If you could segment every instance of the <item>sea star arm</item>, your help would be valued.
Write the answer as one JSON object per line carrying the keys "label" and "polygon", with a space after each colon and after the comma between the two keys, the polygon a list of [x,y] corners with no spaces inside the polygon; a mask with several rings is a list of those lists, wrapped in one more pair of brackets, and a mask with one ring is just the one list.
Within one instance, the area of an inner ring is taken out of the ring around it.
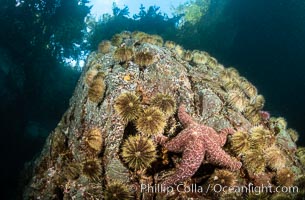
{"label": "sea star arm", "polygon": [[204,157],[204,153],[205,153],[203,144],[201,143],[196,143],[192,145],[188,145],[188,146],[184,151],[182,156],[182,160],[175,172],[174,174],[168,177],[161,183],[163,187],[167,187],[177,183],[178,181],[182,181],[192,176],[193,176],[200,166]]}
{"label": "sea star arm", "polygon": [[178,135],[164,144],[163,146],[167,149],[172,152],[174,152],[178,153],[184,151],[184,148],[186,145],[190,140],[191,135],[190,130],[186,129],[182,131],[181,131]]}
{"label": "sea star arm", "polygon": [[164,144],[165,143],[170,139],[162,134],[158,134],[154,136],[153,135],[153,139],[157,145],[158,144],[159,144],[163,146]]}
{"label": "sea star arm", "polygon": [[236,171],[240,169],[242,165],[242,163],[238,161],[232,159],[223,149],[219,148],[216,148],[212,150],[214,151],[208,151],[207,154],[206,160],[210,163],[215,164],[219,166],[222,166],[228,168],[232,171]]}
{"label": "sea star arm", "polygon": [[194,121],[190,115],[186,113],[186,110],[184,105],[183,104],[179,106],[178,112],[178,116],[179,120],[185,128],[186,127],[187,127],[194,123]]}
{"label": "sea star arm", "polygon": [[230,128],[226,128],[222,129],[219,133],[220,141],[220,145],[221,147],[224,146],[227,140],[227,135],[232,134],[235,132],[234,129]]}

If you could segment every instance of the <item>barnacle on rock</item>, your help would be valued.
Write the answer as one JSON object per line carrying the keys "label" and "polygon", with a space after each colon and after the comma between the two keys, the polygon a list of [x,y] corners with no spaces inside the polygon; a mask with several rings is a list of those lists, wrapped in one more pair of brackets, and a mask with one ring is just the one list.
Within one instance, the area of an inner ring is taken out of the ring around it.
{"label": "barnacle on rock", "polygon": [[97,153],[99,153],[101,151],[103,143],[103,139],[102,137],[101,130],[98,128],[93,128],[88,131],[85,132],[84,137],[84,141],[87,147],[91,150]]}
{"label": "barnacle on rock", "polygon": [[91,85],[93,81],[95,76],[98,74],[98,70],[96,69],[90,69],[86,74],[86,79],[85,77],[86,84],[90,86]]}
{"label": "barnacle on rock", "polygon": [[166,41],[164,45],[166,48],[170,49],[174,49],[176,45],[176,43],[172,41]]}
{"label": "barnacle on rock", "polygon": [[142,68],[147,66],[153,64],[154,60],[154,57],[152,53],[150,52],[143,51],[145,52],[140,52],[135,55],[134,62],[140,66],[141,68],[142,66]]}
{"label": "barnacle on rock", "polygon": [[98,52],[101,53],[105,54],[110,52],[111,46],[111,42],[107,40],[103,40],[105,41],[100,42],[98,46]]}
{"label": "barnacle on rock", "polygon": [[287,128],[287,131],[291,138],[293,142],[297,142],[299,137],[299,135],[297,131],[293,129],[289,128],[288,130]]}
{"label": "barnacle on rock", "polygon": [[228,100],[229,104],[237,110],[241,112],[243,111],[248,104],[248,102],[246,98],[245,97],[244,93],[240,90],[230,90],[228,96]]}
{"label": "barnacle on rock", "polygon": [[151,107],[144,110],[144,111],[137,120],[136,123],[137,130],[147,135],[157,134],[162,132],[166,124],[166,120],[165,116],[160,109],[159,109],[155,107]]}
{"label": "barnacle on rock", "polygon": [[176,104],[174,99],[170,95],[166,94],[158,93],[151,101],[151,105],[160,109],[167,117],[172,115],[175,112],[176,108]]}
{"label": "barnacle on rock", "polygon": [[285,166],[286,161],[284,156],[280,149],[274,145],[264,150],[264,156],[267,164],[270,168],[274,170],[278,170],[284,168]]}
{"label": "barnacle on rock", "polygon": [[244,153],[250,149],[249,133],[242,131],[238,131],[233,134],[231,138],[231,143],[232,149],[237,155],[243,153]]}
{"label": "barnacle on rock", "polygon": [[233,172],[226,170],[221,170],[217,169],[211,176],[208,181],[210,185],[210,187],[218,191],[219,191],[219,189],[226,187],[231,187],[236,185],[237,184],[237,180],[236,176]]}
{"label": "barnacle on rock", "polygon": [[295,178],[293,172],[288,168],[284,168],[277,171],[276,177],[276,181],[278,185],[285,186],[292,186],[294,182]]}
{"label": "barnacle on rock", "polygon": [[137,96],[133,93],[127,92],[128,93],[124,93],[117,97],[117,98],[115,101],[114,107],[116,111],[124,121],[131,121],[137,119],[141,112],[141,109],[139,97]]}
{"label": "barnacle on rock", "polygon": [[251,149],[246,152],[244,157],[243,160],[247,170],[251,173],[257,174],[260,173],[264,172],[266,166],[263,152],[260,150]]}
{"label": "barnacle on rock", "polygon": [[115,181],[111,183],[106,187],[104,195],[105,200],[127,200],[131,199],[132,196],[129,190],[126,185],[120,182],[116,181]]}
{"label": "barnacle on rock", "polygon": [[250,131],[251,135],[250,140],[252,148],[257,149],[264,149],[271,146],[275,141],[275,137],[273,133],[269,130],[265,128],[262,126],[256,126],[250,129]]}
{"label": "barnacle on rock", "polygon": [[133,169],[138,170],[144,169],[150,166],[151,163],[155,160],[156,156],[156,150],[152,140],[146,137],[138,135],[134,136],[129,136],[127,140],[124,143],[122,147],[122,156],[123,160],[127,163],[129,167]]}
{"label": "barnacle on rock", "polygon": [[119,47],[119,49],[118,47],[114,53],[114,60],[119,62],[122,63],[126,62],[132,59],[133,55],[133,51],[132,48],[126,47]]}
{"label": "barnacle on rock", "polygon": [[90,101],[98,103],[99,102],[100,102],[104,95],[105,90],[106,86],[104,80],[104,73],[100,72],[94,77],[94,78],[92,83],[88,91],[88,97]]}
{"label": "barnacle on rock", "polygon": [[102,172],[102,168],[100,160],[96,159],[92,159],[94,160],[88,160],[84,162],[83,163],[83,169],[82,171],[85,176],[94,181],[98,181],[100,180],[100,176]]}
{"label": "barnacle on rock", "polygon": [[193,62],[196,64],[203,64],[207,63],[209,56],[207,52],[197,51],[193,51]]}

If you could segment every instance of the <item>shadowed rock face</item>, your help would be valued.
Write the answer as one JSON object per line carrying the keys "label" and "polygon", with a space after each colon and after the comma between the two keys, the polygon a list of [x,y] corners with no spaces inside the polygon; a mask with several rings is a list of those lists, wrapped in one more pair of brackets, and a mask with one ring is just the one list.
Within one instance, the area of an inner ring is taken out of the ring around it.
{"label": "shadowed rock face", "polygon": [[[137,131],[137,120],[125,121],[114,108],[117,97],[123,93],[130,92],[138,96],[143,110],[151,106],[151,100],[160,93],[170,95],[177,105],[184,104],[189,114],[199,123],[219,131],[225,128],[231,128],[251,134],[251,128],[258,125],[270,132],[275,139],[266,146],[262,146],[258,149],[262,151],[275,144],[285,158],[285,164],[281,165],[291,171],[296,179],[302,174],[303,170],[296,157],[295,152],[297,148],[284,127],[275,119],[270,120],[261,117],[260,112],[264,103],[252,85],[233,68],[226,68],[205,52],[195,51],[186,53],[182,48],[171,48],[163,47],[160,37],[150,35],[147,41],[147,34],[139,32],[124,32],[115,36],[115,46],[107,44],[107,51],[102,52],[92,52],[88,57],[81,77],[70,101],[70,106],[55,129],[49,136],[39,157],[33,162],[35,166],[31,170],[32,176],[24,191],[24,199],[92,199],[113,198],[113,193],[119,199],[137,198],[148,199],[162,199],[166,195],[174,197],[182,194],[175,190],[169,194],[163,193],[146,193],[140,190],[141,184],[151,185],[156,184],[173,171],[181,159],[181,155],[168,152],[156,144],[157,158],[149,167],[137,171],[129,168],[122,158],[122,145],[129,136],[139,134],[150,139],[153,136]],[[216,166],[209,164],[202,164],[195,175],[183,184],[196,184],[205,188],[207,183],[213,179],[213,172]],[[163,135],[174,138],[183,128],[176,114],[166,116],[166,125],[163,131]],[[235,185],[243,185],[249,182],[259,182],[259,176],[255,176],[247,167],[251,165],[251,159],[247,159],[247,164],[234,174],[238,180]],[[266,160],[266,166],[260,173],[265,174],[270,184],[277,185],[272,180],[277,176],[276,172],[269,168]],[[231,143],[227,142],[224,151],[244,163],[243,156],[251,154],[238,154],[231,149]],[[185,198],[195,197],[204,199],[212,198],[214,194],[196,193],[184,193]],[[250,145],[248,151],[252,151],[254,147]],[[135,62],[135,57],[142,62]],[[148,54],[153,56],[140,57]]]}

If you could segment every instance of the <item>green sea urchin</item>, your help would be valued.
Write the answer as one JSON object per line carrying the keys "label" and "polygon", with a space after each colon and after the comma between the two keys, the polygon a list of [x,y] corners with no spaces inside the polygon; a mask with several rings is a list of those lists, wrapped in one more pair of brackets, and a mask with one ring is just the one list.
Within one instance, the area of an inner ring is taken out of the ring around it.
{"label": "green sea urchin", "polygon": [[166,41],[164,45],[166,48],[170,49],[174,49],[176,45],[176,43],[172,41]]}
{"label": "green sea urchin", "polygon": [[235,176],[233,172],[226,170],[224,170],[216,169],[214,173],[213,173],[209,179],[209,184],[214,187],[218,185],[218,186],[222,187],[226,186],[227,187],[231,187],[236,185],[237,181],[236,174]]}
{"label": "green sea urchin", "polygon": [[152,53],[150,52],[149,52],[143,51],[145,52],[140,52],[135,55],[134,62],[140,66],[142,68],[152,64],[154,61],[154,57]]}
{"label": "green sea urchin", "polygon": [[244,157],[243,160],[247,170],[248,170],[248,172],[256,174],[261,173],[265,171],[265,167],[266,167],[264,155],[262,151],[260,150],[255,150],[251,149],[246,152]]}
{"label": "green sea urchin", "polygon": [[292,186],[294,182],[295,178],[295,177],[292,171],[288,168],[284,168],[277,171],[276,177],[276,181],[278,185],[285,186]]}
{"label": "green sea urchin", "polygon": [[98,74],[98,70],[96,69],[91,69],[86,73],[85,80],[87,85],[89,86],[91,85],[93,81],[95,76]]}
{"label": "green sea urchin", "polygon": [[100,176],[102,171],[102,167],[100,161],[101,160],[95,159],[91,160],[88,160],[84,162],[83,163],[83,171],[82,169],[83,174],[91,180],[95,181],[99,181],[100,180]]}
{"label": "green sea urchin", "polygon": [[133,93],[127,92],[128,93],[124,93],[117,97],[117,98],[115,101],[114,107],[116,111],[121,117],[123,120],[128,122],[133,120],[137,119],[141,112],[141,109],[139,97],[137,96]]}
{"label": "green sea urchin", "polygon": [[153,107],[156,107],[160,109],[167,117],[173,115],[176,109],[176,104],[174,99],[170,95],[166,94],[159,93],[150,101],[152,102],[150,102]]}
{"label": "green sea urchin", "polygon": [[144,110],[144,111],[137,120],[136,123],[137,130],[147,135],[157,134],[162,132],[165,127],[166,123],[166,119],[165,116],[160,109],[159,109],[155,107],[151,107]]}
{"label": "green sea urchin", "polygon": [[111,42],[111,43],[115,46],[119,47],[122,43],[123,42],[123,38],[120,34],[116,34],[112,37]]}
{"label": "green sea urchin", "polygon": [[127,200],[131,199],[131,195],[132,196],[130,192],[126,186],[126,185],[120,182],[116,181],[115,181],[111,183],[106,187],[106,188],[104,196],[105,200]]}
{"label": "green sea urchin", "polygon": [[105,54],[110,52],[111,46],[111,42],[107,40],[103,40],[105,41],[100,42],[98,46],[98,52],[101,53]]}
{"label": "green sea urchin", "polygon": [[228,101],[231,106],[237,110],[241,112],[245,109],[248,104],[248,102],[243,92],[239,89],[235,90],[230,90],[228,94]]}
{"label": "green sea urchin", "polygon": [[207,63],[209,56],[207,52],[198,51],[194,51],[193,54],[193,62],[196,64],[203,64]]}
{"label": "green sea urchin", "polygon": [[155,160],[156,156],[156,150],[152,140],[146,137],[138,135],[134,136],[129,136],[127,140],[124,143],[122,147],[122,156],[123,160],[127,163],[129,167],[133,169],[138,170],[144,169],[150,166],[151,163]]}
{"label": "green sea urchin", "polygon": [[189,62],[190,61],[192,60],[193,56],[191,51],[187,50],[183,52],[182,59]]}
{"label": "green sea urchin", "polygon": [[297,131],[291,128],[287,129],[287,131],[291,138],[293,142],[297,142],[299,137],[299,135]]}
{"label": "green sea urchin", "polygon": [[92,128],[84,133],[84,140],[85,144],[87,147],[88,148],[94,152],[99,153],[101,151],[103,143],[103,139],[102,137],[101,130],[98,128]]}
{"label": "green sea urchin", "polygon": [[276,171],[277,170],[284,168],[285,166],[286,161],[284,155],[283,157],[283,152],[277,147],[273,145],[273,146],[270,147],[264,150],[264,155],[267,165],[272,169]]}
{"label": "green sea urchin", "polygon": [[104,73],[100,72],[94,77],[94,78],[91,85],[88,91],[88,97],[90,101],[97,103],[101,101],[104,95],[105,89],[106,89],[106,85],[104,81],[104,77],[105,77]]}
{"label": "green sea urchin", "polygon": [[73,180],[77,179],[80,175],[81,171],[81,164],[77,163],[70,163],[64,167],[63,172],[64,177],[69,180]]}
{"label": "green sea urchin", "polygon": [[251,136],[250,139],[251,145],[253,149],[264,149],[271,146],[275,141],[275,135],[271,131],[267,129],[262,126],[256,126],[250,129]]}
{"label": "green sea urchin", "polygon": [[132,48],[126,47],[119,47],[119,49],[118,47],[114,53],[114,60],[120,62],[120,63],[124,63],[132,59],[133,55],[133,51]]}
{"label": "green sea urchin", "polygon": [[233,134],[231,138],[231,147],[234,152],[238,155],[239,154],[244,153],[250,149],[250,147],[249,134],[247,132],[239,131]]}

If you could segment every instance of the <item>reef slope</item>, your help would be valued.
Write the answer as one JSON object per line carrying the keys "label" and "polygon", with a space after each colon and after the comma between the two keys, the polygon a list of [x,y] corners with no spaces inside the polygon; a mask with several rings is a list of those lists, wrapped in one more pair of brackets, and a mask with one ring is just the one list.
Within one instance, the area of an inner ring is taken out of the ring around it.
{"label": "reef slope", "polygon": [[[186,198],[207,199],[250,198],[251,194],[244,192],[235,193],[225,192],[216,193],[200,191],[209,185],[238,186],[245,186],[251,183],[255,185],[290,186],[303,178],[304,151],[299,151],[295,143],[296,135],[287,130],[287,124],[283,118],[276,118],[263,111],[264,99],[247,79],[239,75],[238,71],[232,67],[226,68],[206,52],[185,50],[180,46],[170,41],[163,42],[161,37],[140,32],[124,32],[114,36],[111,41],[102,41],[97,50],[88,56],[84,69],[70,102],[70,106],[55,129],[49,136],[40,155],[29,170],[31,177],[24,190],[24,199],[149,199]],[[226,128],[234,129],[235,133],[229,137],[223,149],[233,159],[242,162],[242,168],[234,172],[211,163],[203,162],[192,177],[178,181],[183,191],[177,191],[174,185],[172,191],[162,190],[158,184],[175,172],[181,161],[182,155],[168,150],[154,141],[155,135],[160,134],[171,139],[176,137],[184,128],[177,115],[177,110],[181,104],[185,105],[187,113],[197,122],[213,129],[218,132]],[[157,186],[150,192],[140,189],[145,186]],[[294,198],[297,194],[284,194]],[[193,191],[183,190],[193,186]]]}

